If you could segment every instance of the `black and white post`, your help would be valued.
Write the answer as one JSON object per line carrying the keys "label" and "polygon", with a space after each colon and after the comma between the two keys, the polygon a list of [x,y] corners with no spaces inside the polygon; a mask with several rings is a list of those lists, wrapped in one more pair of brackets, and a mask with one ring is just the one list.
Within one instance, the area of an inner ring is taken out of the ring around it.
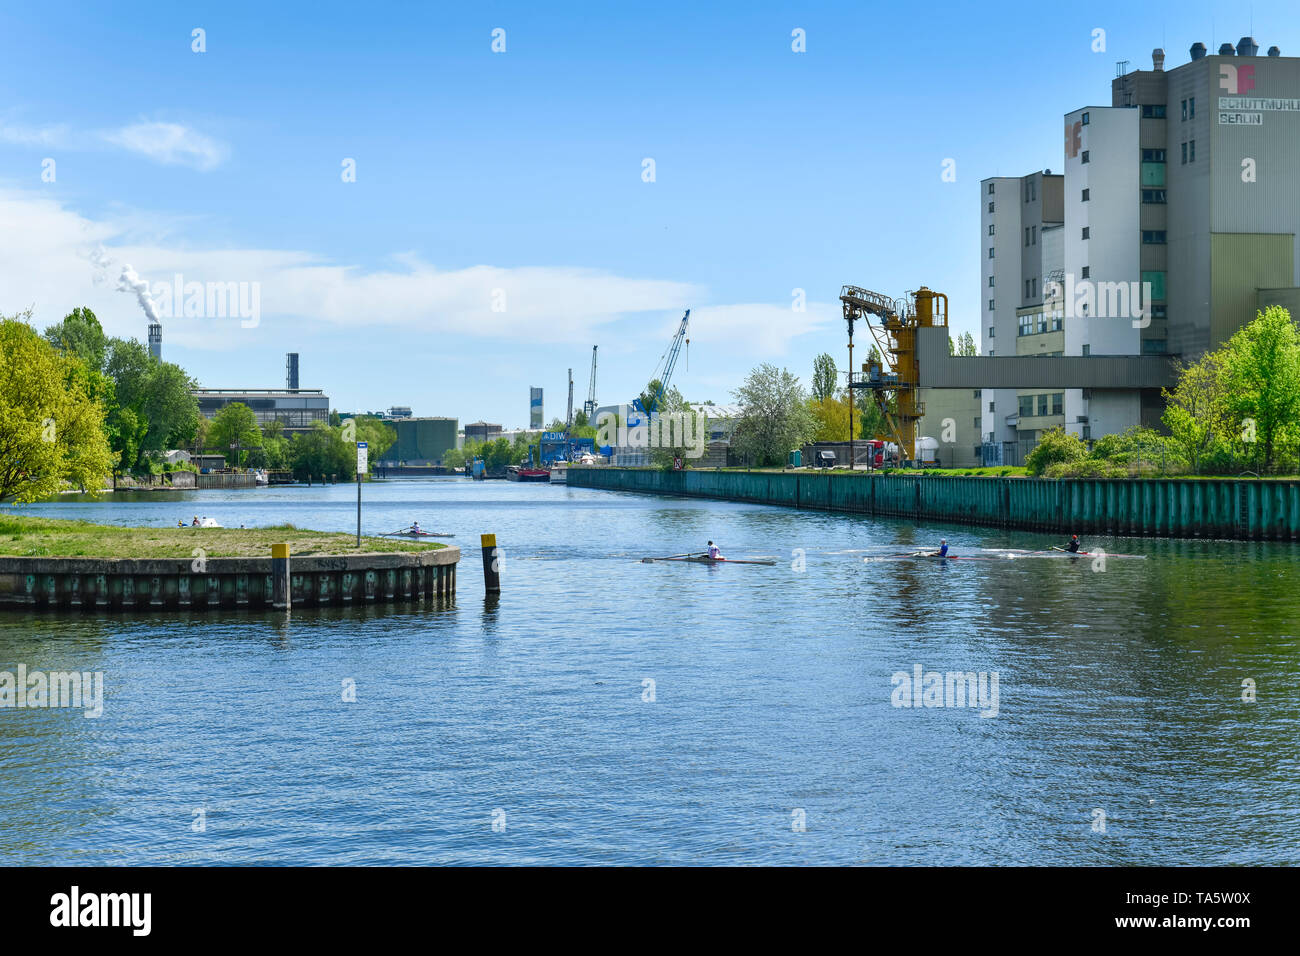
{"label": "black and white post", "polygon": [[357,550],[361,549],[361,491],[362,475],[368,471],[368,443],[359,440],[356,444],[357,458],[356,464],[357,496]]}

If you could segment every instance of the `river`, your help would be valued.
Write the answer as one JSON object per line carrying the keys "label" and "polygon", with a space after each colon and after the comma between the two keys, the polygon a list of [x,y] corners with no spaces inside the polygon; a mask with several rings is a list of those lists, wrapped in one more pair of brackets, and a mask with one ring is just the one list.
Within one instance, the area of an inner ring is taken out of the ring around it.
{"label": "river", "polygon": [[[103,672],[103,716],[65,709],[0,709],[0,859],[25,864],[1300,864],[1300,753],[1297,552],[1289,543],[1091,539],[1086,547],[1148,555],[1147,560],[862,561],[867,550],[933,544],[943,535],[961,555],[996,547],[1040,548],[1061,542],[1043,535],[539,485],[434,478],[381,481],[365,485],[364,531],[372,534],[410,524],[454,532],[463,551],[456,600],[446,606],[88,615],[0,613],[0,670]],[[285,524],[321,530],[355,529],[355,485],[67,497],[19,513],[163,527],[204,514],[228,527]],[[921,672],[975,673],[987,693],[977,706],[927,706],[895,679]],[[701,550],[712,537],[730,557],[771,556],[776,567],[641,563],[639,557]],[[501,598],[484,598],[479,533],[496,532],[504,554]]]}

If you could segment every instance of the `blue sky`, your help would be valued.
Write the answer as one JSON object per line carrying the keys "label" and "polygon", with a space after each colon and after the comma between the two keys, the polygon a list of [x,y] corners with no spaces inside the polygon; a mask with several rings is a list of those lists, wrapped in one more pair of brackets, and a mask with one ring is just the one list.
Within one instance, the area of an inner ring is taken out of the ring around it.
{"label": "blue sky", "polygon": [[[1172,69],[1197,39],[1212,49],[1251,31],[1262,46],[1300,54],[1300,23],[1292,0],[1243,4],[1231,19],[1206,1],[991,5],[940,1],[926,4],[515,4],[71,4],[0,7],[0,313],[33,306],[42,327],[77,305],[91,305],[112,333],[144,337],[146,321],[136,298],[115,289],[126,265],[148,282],[258,283],[258,323],[212,316],[163,318],[165,355],[210,387],[280,385],[286,350],[301,353],[302,385],[324,387],[343,411],[411,405],[417,413],[526,425],[529,385],[545,387],[547,418],[564,414],[567,368],[574,368],[576,404],[585,398],[592,344],[600,344],[600,402],[630,399],[653,371],[684,308],[693,308],[689,368],[682,360],[674,381],[689,399],[726,402],[751,366],[768,360],[808,378],[817,352],[846,359],[836,296],[846,282],[899,296],[923,283],[950,295],[956,331],[978,331],[979,179],[1061,166],[1061,115],[1084,104],[1107,104],[1116,60],[1149,69],[1151,48],[1164,46]],[[192,29],[205,30],[206,53],[192,52]],[[793,29],[806,31],[806,53],[791,51]],[[505,53],[491,51],[493,29],[505,29]],[[356,160],[356,182],[342,182],[343,160]],[[1092,51],[1095,28],[1105,29],[1105,52]],[[655,182],[643,182],[643,159],[654,159]],[[955,160],[956,182],[940,178],[947,158]],[[794,289],[805,290],[807,309],[792,309]],[[41,180],[47,159],[54,160],[54,182]]]}

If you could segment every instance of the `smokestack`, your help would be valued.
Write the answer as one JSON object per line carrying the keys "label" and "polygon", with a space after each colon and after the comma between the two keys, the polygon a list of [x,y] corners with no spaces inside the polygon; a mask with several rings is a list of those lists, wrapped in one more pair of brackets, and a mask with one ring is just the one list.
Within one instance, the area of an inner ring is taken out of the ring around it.
{"label": "smokestack", "polygon": [[1163,49],[1157,48],[1152,52],[1153,70],[1157,72],[1163,71],[1163,66],[1165,59],[1165,54]]}
{"label": "smokestack", "polygon": [[295,391],[299,389],[299,353],[287,353],[286,368],[286,381],[287,389],[291,391]]}
{"label": "smokestack", "polygon": [[162,361],[162,327],[160,323],[154,322],[148,326],[148,348],[151,355],[155,360]]}

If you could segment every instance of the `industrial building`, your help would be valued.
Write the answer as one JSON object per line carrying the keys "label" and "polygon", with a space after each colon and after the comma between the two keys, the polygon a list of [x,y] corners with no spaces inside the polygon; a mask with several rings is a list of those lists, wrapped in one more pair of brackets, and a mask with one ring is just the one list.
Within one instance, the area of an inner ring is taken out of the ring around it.
{"label": "industrial building", "polygon": [[397,432],[397,439],[384,454],[384,460],[378,464],[393,467],[404,466],[437,466],[442,464],[442,458],[446,451],[457,447],[459,425],[458,419],[450,417],[412,417],[393,420],[388,423]]}
{"label": "industrial building", "polygon": [[200,414],[211,419],[226,406],[235,403],[244,404],[253,411],[259,426],[275,421],[280,422],[286,434],[307,431],[317,422],[329,424],[330,400],[321,389],[298,388],[298,353],[288,353],[286,364],[286,386],[282,388],[197,388],[192,393],[198,403]]}
{"label": "industrial building", "polygon": [[464,426],[464,441],[484,442],[494,440],[502,435],[503,425],[478,421],[480,422],[469,423]]}
{"label": "industrial building", "polygon": [[[1300,181],[1292,174],[1300,165],[1300,58],[1282,56],[1277,46],[1261,57],[1255,40],[1245,36],[1235,45],[1225,43],[1211,56],[1201,42],[1191,46],[1189,62],[1166,71],[1164,51],[1154,50],[1151,70],[1119,70],[1111,86],[1110,106],[1084,106],[1065,114],[1063,173],[987,179],[981,182],[981,338],[983,354],[1047,357],[1174,356],[1190,361],[1219,346],[1267,305],[1280,304],[1300,315],[1300,252],[1294,238],[1300,218]],[[981,437],[987,461],[1004,461],[1003,451],[1022,455],[1046,429],[1059,425],[1087,440],[1138,425],[1157,427],[1163,408],[1154,377],[1117,388],[1105,362],[1097,363],[1097,377],[1027,388],[989,381],[981,390]]]}

